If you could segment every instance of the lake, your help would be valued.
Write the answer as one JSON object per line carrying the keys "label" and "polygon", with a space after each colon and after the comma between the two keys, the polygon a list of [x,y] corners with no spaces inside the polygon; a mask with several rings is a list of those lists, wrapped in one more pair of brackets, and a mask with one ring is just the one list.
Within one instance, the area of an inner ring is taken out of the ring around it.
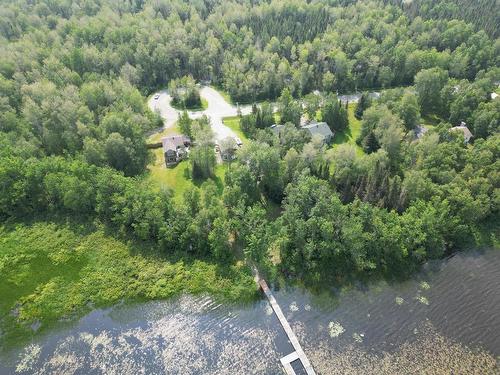
{"label": "lake", "polygon": [[[316,294],[297,287],[285,287],[273,292],[318,374],[392,374],[429,373],[498,374],[500,359],[500,250],[460,253],[442,261],[429,262],[408,281],[391,283],[379,282]],[[111,308],[95,310],[70,326],[35,336],[28,345],[2,352],[0,359],[0,374],[251,374],[281,374],[280,358],[293,350],[266,299],[244,305],[222,305],[207,297],[185,296],[174,300],[115,306]]]}

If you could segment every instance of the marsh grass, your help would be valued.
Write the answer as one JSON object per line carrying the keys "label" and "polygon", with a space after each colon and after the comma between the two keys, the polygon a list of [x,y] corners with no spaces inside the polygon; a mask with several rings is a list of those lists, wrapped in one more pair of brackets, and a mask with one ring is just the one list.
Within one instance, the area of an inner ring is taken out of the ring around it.
{"label": "marsh grass", "polygon": [[23,342],[34,334],[30,326],[34,323],[41,324],[41,331],[62,321],[71,321],[94,308],[108,306],[123,301],[142,301],[169,298],[183,293],[200,294],[206,293],[227,302],[252,300],[257,295],[255,284],[248,269],[243,264],[233,265],[218,264],[208,259],[197,259],[184,253],[166,255],[154,243],[140,242],[117,235],[117,231],[102,224],[60,217],[7,223],[0,226],[0,323],[0,346]]}

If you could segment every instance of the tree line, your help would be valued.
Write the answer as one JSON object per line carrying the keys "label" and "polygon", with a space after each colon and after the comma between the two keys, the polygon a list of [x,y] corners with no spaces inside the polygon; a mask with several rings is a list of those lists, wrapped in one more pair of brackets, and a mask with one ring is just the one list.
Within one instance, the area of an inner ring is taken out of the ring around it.
{"label": "tree line", "polygon": [[[270,254],[280,254],[282,271],[318,280],[330,277],[337,279],[355,274],[412,270],[427,259],[438,257],[469,239],[478,239],[481,226],[498,222],[499,101],[490,95],[498,83],[498,41],[463,20],[410,17],[400,7],[379,1],[242,1],[210,2],[166,0],[122,2],[18,0],[5,4],[0,15],[0,183],[0,215],[2,219],[44,212],[59,212],[98,218],[142,240],[153,240],[165,251],[184,251],[228,262],[241,247],[253,261],[269,264]],[[145,145],[148,132],[162,124],[158,115],[147,110],[145,95],[170,83],[182,107],[199,98],[193,81],[206,79],[228,91],[235,103],[277,99],[277,115],[270,104],[255,106],[251,115],[240,118],[241,126],[251,139],[243,145],[226,171],[222,189],[207,178],[214,175],[215,162],[209,118],[191,122],[184,112],[178,126],[198,142],[190,157],[192,175],[205,182],[186,191],[181,202],[174,201],[170,191],[159,191],[145,181],[150,156]],[[329,148],[299,127],[301,118],[323,120],[340,135],[350,129],[348,107],[338,100],[337,92],[388,87],[406,86],[384,91],[377,101],[363,94],[354,113],[362,123],[357,146],[344,144]],[[469,144],[449,128],[465,121],[475,136]],[[435,126],[416,142],[416,129],[424,120],[435,119]],[[268,127],[278,121],[285,126],[279,138]]]}

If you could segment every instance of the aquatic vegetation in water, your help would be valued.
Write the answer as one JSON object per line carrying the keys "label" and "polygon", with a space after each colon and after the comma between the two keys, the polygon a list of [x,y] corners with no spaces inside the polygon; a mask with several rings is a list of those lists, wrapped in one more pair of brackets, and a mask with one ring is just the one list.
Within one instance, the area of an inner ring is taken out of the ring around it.
{"label": "aquatic vegetation in water", "polygon": [[244,266],[225,266],[200,260],[169,258],[159,253],[158,249],[147,244],[128,242],[114,237],[103,230],[86,223],[58,224],[43,222],[29,224],[19,224],[15,226],[0,226],[0,295],[2,299],[0,306],[0,329],[5,332],[0,341],[14,341],[18,344],[20,335],[27,339],[36,331],[40,331],[62,320],[71,320],[95,307],[111,305],[120,301],[164,299],[186,292],[196,294],[208,293],[224,301],[250,300],[257,295],[255,282]]}
{"label": "aquatic vegetation in water", "polygon": [[397,305],[402,305],[404,303],[404,299],[403,298],[398,296],[398,297],[395,298],[395,301]]}
{"label": "aquatic vegetation in water", "polygon": [[330,336],[333,337],[337,337],[343,334],[345,331],[344,327],[339,323],[337,322],[330,322],[328,326]]}
{"label": "aquatic vegetation in water", "polygon": [[414,298],[419,302],[423,304],[428,305],[429,305],[429,301],[426,297],[421,295],[418,295]]}
{"label": "aquatic vegetation in water", "polygon": [[419,284],[420,288],[423,288],[421,289],[426,290],[430,289],[430,287],[429,283],[428,283],[424,281],[423,281]]}
{"label": "aquatic vegetation in water", "polygon": [[15,371],[19,373],[23,372],[32,371],[34,365],[38,360],[40,356],[41,351],[41,347],[36,344],[29,344],[24,350],[20,357],[21,358],[16,367]]}
{"label": "aquatic vegetation in water", "polygon": [[431,324],[426,323],[419,328],[415,338],[403,343],[393,350],[377,353],[363,346],[354,344],[338,346],[334,346],[327,340],[309,345],[308,341],[299,336],[306,353],[318,373],[332,375],[346,375],[369,374],[385,375],[404,374],[472,374],[490,375],[498,374],[497,359],[488,352],[470,348],[441,335]]}
{"label": "aquatic vegetation in water", "polygon": [[364,334],[362,334],[354,333],[352,336],[355,341],[359,343],[362,343],[363,342],[363,338]]}
{"label": "aquatic vegetation in water", "polygon": [[[260,328],[246,329],[239,331],[231,331],[231,335],[224,335],[228,327],[225,319],[213,321],[208,330],[201,315],[179,312],[176,304],[176,309],[142,327],[133,327],[118,331],[113,330],[87,331],[70,335],[58,341],[45,357],[39,355],[41,350],[28,346],[26,353],[36,352],[36,356],[23,356],[17,365],[19,370],[42,375],[47,374],[93,373],[130,375],[137,374],[197,374],[216,375],[247,374],[250,367],[255,374],[273,374],[279,372],[279,363],[265,361],[261,358],[271,358],[273,354],[273,344],[276,338],[277,330],[265,330]],[[200,300],[187,295],[182,297],[179,305],[188,306],[200,305]],[[45,346],[44,353],[50,348]]]}
{"label": "aquatic vegetation in water", "polygon": [[273,310],[270,304],[268,303],[266,303],[265,310],[265,314],[269,316],[273,314]]}

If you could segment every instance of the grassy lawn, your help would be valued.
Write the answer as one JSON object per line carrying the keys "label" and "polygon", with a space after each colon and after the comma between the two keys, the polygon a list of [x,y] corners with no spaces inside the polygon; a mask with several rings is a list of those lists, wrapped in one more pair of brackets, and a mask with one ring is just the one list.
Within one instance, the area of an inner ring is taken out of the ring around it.
{"label": "grassy lawn", "polygon": [[356,104],[350,103],[348,108],[349,124],[348,128],[342,132],[338,132],[334,135],[333,146],[346,143],[354,146],[358,155],[362,155],[364,153],[361,147],[356,144],[356,140],[361,132],[361,121],[357,119],[354,115]]}
{"label": "grassy lawn", "polygon": [[[185,160],[173,167],[166,168],[162,151],[162,149],[154,150],[155,158],[154,164],[148,166],[149,172],[147,179],[160,189],[169,189],[172,191],[174,200],[178,202],[182,199],[184,192],[189,188],[194,186],[199,187],[207,180],[196,180],[191,177],[191,167],[189,160]],[[215,176],[211,180],[216,184],[219,191],[222,195],[224,178],[228,165],[226,164],[217,164],[215,170]]]}
{"label": "grassy lawn", "polygon": [[[159,189],[169,189],[172,191],[174,200],[178,202],[182,199],[184,192],[189,188],[195,186],[200,187],[205,180],[194,180],[191,175],[191,167],[188,159],[181,162],[175,166],[167,168],[165,164],[163,152],[161,148],[155,150],[153,150],[154,156],[153,162],[148,166],[149,172],[147,176],[147,181],[151,182]],[[228,166],[227,164],[217,164],[215,170],[215,176],[211,179],[217,186],[220,193],[222,194],[224,177]],[[156,135],[157,142],[162,136]],[[154,142],[152,138],[149,141]]]}
{"label": "grassy lawn", "polygon": [[177,134],[181,134],[181,132],[176,123],[175,125],[160,132],[156,133],[152,135],[148,138],[148,143],[155,143],[160,142],[162,138],[171,135]]}
{"label": "grassy lawn", "polygon": [[223,123],[235,132],[242,141],[242,142],[246,142],[248,139],[244,133],[242,131],[240,125],[240,119],[237,115],[232,117],[227,117],[223,119]]}
{"label": "grassy lawn", "polygon": [[5,343],[18,343],[34,335],[29,326],[35,322],[41,323],[42,330],[64,319],[74,319],[96,307],[108,306],[122,300],[137,301],[168,298],[183,292],[194,293],[209,293],[215,297],[226,301],[249,300],[255,296],[256,288],[252,277],[243,266],[225,266],[204,260],[191,259],[185,254],[165,256],[156,245],[115,237],[115,231],[99,224],[78,221],[65,217],[47,220],[11,223],[0,225],[0,329],[4,334],[0,341],[0,347]]}
{"label": "grassy lawn", "polygon": [[430,115],[428,115],[422,116],[421,123],[424,126],[430,129],[433,128],[443,121],[441,118],[436,115],[432,114]]}

